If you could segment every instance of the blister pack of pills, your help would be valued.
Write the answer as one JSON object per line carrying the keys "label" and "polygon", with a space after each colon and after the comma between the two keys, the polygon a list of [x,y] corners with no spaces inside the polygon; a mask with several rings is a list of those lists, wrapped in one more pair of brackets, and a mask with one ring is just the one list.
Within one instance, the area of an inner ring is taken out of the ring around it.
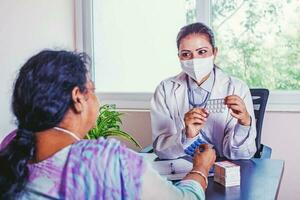
{"label": "blister pack of pills", "polygon": [[[193,156],[196,148],[202,144],[205,144],[205,142],[203,141],[199,138],[196,140],[189,146],[184,150],[187,155]],[[201,152],[201,149],[200,150]]]}
{"label": "blister pack of pills", "polygon": [[211,99],[207,101],[206,106],[205,108],[211,113],[221,113],[225,111],[227,107],[224,103],[224,99]]}

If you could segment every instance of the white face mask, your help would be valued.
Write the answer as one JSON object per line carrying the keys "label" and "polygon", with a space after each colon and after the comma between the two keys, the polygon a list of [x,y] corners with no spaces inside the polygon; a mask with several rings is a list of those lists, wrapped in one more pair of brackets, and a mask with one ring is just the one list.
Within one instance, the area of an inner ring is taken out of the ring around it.
{"label": "white face mask", "polygon": [[212,56],[205,58],[199,58],[188,60],[180,61],[181,63],[182,70],[193,79],[196,81],[200,81],[207,75],[212,71],[214,64],[214,57],[212,54]]}

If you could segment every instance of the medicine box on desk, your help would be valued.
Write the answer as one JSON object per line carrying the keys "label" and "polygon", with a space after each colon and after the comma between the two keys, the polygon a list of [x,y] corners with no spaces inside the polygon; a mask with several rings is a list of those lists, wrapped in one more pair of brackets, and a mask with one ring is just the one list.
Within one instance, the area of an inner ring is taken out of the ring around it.
{"label": "medicine box on desk", "polygon": [[216,162],[214,166],[214,181],[219,183],[225,186],[225,187],[234,186],[240,185],[240,166],[228,161],[222,161],[220,162]]}

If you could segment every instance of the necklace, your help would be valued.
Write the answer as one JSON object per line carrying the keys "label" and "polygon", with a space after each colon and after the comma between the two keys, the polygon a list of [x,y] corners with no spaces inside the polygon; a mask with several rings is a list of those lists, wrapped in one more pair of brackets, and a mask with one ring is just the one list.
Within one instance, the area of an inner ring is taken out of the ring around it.
{"label": "necklace", "polygon": [[82,140],[74,133],[68,130],[58,127],[54,127],[53,129],[63,132],[68,134],[74,138],[78,141]]}

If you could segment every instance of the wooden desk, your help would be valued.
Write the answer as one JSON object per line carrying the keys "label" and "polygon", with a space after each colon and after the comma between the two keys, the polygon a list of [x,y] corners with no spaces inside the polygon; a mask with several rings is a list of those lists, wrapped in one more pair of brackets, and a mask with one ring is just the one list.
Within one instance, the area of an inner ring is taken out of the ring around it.
{"label": "wooden desk", "polygon": [[277,199],[278,194],[283,173],[284,169],[284,161],[280,160],[264,159],[253,159],[249,160],[231,161],[241,166],[241,182],[240,186],[226,187],[213,181],[213,177],[209,177],[209,183],[208,187],[206,191],[206,199],[209,200],[248,200],[257,200],[264,199],[262,200]]}

